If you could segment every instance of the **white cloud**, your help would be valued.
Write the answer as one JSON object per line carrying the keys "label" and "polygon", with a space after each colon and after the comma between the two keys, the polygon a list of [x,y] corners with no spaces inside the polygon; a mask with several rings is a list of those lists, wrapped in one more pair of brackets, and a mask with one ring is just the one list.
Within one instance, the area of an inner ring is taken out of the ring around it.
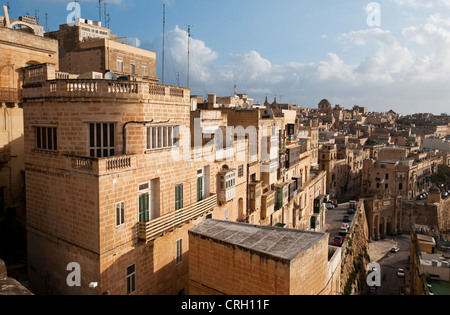
{"label": "white cloud", "polygon": [[[435,4],[435,3],[432,2],[427,0],[391,0],[391,1],[400,6],[407,6],[415,9],[419,9],[424,8],[429,9],[434,8]],[[447,0],[438,0],[441,2],[450,2]]]}
{"label": "white cloud", "polygon": [[[266,95],[284,95],[283,100],[293,102],[305,107],[316,107],[321,99],[326,98],[335,103],[339,103],[345,107],[351,107],[356,104],[368,106],[373,110],[386,110],[393,109],[399,112],[430,111],[443,112],[447,111],[448,87],[450,80],[450,32],[431,24],[409,27],[404,30],[401,38],[396,38],[391,32],[375,28],[350,32],[338,36],[338,43],[350,45],[354,50],[361,46],[373,45],[375,49],[373,53],[363,56],[356,64],[349,64],[334,52],[330,52],[326,60],[308,63],[296,62],[288,62],[276,65],[256,51],[230,55],[226,64],[218,65],[219,54],[208,47],[204,41],[191,37],[191,68],[190,85],[193,94],[207,94],[212,93],[222,96],[231,95],[236,81],[239,93],[247,93],[258,101],[263,102]],[[177,27],[168,33],[174,65],[184,76],[187,63],[187,32]],[[423,45],[428,48],[431,53],[422,56],[401,42]],[[166,65],[170,64],[168,58],[166,54]],[[186,81],[182,77],[181,86]]]}

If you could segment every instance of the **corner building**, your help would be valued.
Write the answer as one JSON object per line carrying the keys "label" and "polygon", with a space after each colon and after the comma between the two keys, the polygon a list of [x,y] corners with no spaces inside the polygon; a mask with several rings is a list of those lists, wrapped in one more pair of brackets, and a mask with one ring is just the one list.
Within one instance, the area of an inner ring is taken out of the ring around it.
{"label": "corner building", "polygon": [[[149,294],[153,295],[186,293],[187,273],[188,229],[199,223],[217,204],[217,196],[211,192],[216,189],[206,162],[173,159],[172,153],[177,146],[181,149],[184,143],[190,143],[189,135],[178,134],[183,127],[188,130],[190,122],[190,94],[188,89],[140,82],[97,80],[46,80],[50,77],[58,77],[57,71],[50,65],[42,65],[47,76],[29,78],[26,74],[24,89],[24,108],[29,278],[35,292],[46,294]],[[80,264],[81,287],[69,287],[66,280],[72,270],[67,270],[68,263]],[[202,177],[202,192],[197,186]],[[97,287],[89,287],[93,283],[97,283]]]}

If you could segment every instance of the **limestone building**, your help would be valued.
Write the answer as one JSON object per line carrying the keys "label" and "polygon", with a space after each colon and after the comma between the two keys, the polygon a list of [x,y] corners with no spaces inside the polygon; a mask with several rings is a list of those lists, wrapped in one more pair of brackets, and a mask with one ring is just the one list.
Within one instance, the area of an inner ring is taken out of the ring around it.
{"label": "limestone building", "polygon": [[81,75],[85,74],[89,79],[89,74],[93,72],[104,75],[108,71],[114,72],[118,76],[125,76],[140,80],[144,80],[157,82],[156,73],[156,54],[121,42],[116,35],[111,34],[111,32],[108,28],[102,27],[100,22],[78,18],[72,25],[67,24],[61,25],[58,31],[48,33],[48,37],[53,38],[58,40],[59,45],[60,71]]}
{"label": "limestone building", "polygon": [[189,283],[190,292],[195,295],[329,295],[340,294],[340,248],[334,248],[331,256],[328,244],[328,234],[270,227],[259,226],[211,220],[207,220],[189,231],[190,252]]}
{"label": "limestone building", "polygon": [[22,101],[23,69],[28,66],[43,63],[58,64],[58,56],[57,41],[43,37],[43,31],[42,26],[38,26],[32,18],[21,17],[18,21],[10,18],[6,6],[4,6],[4,16],[0,16],[0,217],[4,215],[7,208],[12,207],[16,208],[23,218],[25,197],[24,188],[24,145],[23,106]]}

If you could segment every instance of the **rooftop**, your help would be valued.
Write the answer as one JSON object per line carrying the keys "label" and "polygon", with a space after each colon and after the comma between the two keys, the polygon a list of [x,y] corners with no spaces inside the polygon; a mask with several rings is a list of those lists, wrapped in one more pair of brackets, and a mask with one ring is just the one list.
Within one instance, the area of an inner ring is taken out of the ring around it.
{"label": "rooftop", "polygon": [[205,237],[223,243],[240,247],[247,250],[287,261],[291,261],[319,241],[328,236],[328,234],[324,233],[304,231],[280,228],[259,226],[241,223],[212,220],[210,219],[191,229],[189,233]]}

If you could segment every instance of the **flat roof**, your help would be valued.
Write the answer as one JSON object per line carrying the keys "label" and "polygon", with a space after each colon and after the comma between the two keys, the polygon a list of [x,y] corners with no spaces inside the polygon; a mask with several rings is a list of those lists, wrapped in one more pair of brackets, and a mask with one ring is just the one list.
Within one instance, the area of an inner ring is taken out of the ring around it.
{"label": "flat roof", "polygon": [[192,234],[208,238],[222,243],[236,246],[253,252],[287,261],[291,261],[319,241],[328,236],[327,233],[296,230],[272,227],[260,226],[242,223],[223,221],[209,219],[196,226],[188,231]]}

